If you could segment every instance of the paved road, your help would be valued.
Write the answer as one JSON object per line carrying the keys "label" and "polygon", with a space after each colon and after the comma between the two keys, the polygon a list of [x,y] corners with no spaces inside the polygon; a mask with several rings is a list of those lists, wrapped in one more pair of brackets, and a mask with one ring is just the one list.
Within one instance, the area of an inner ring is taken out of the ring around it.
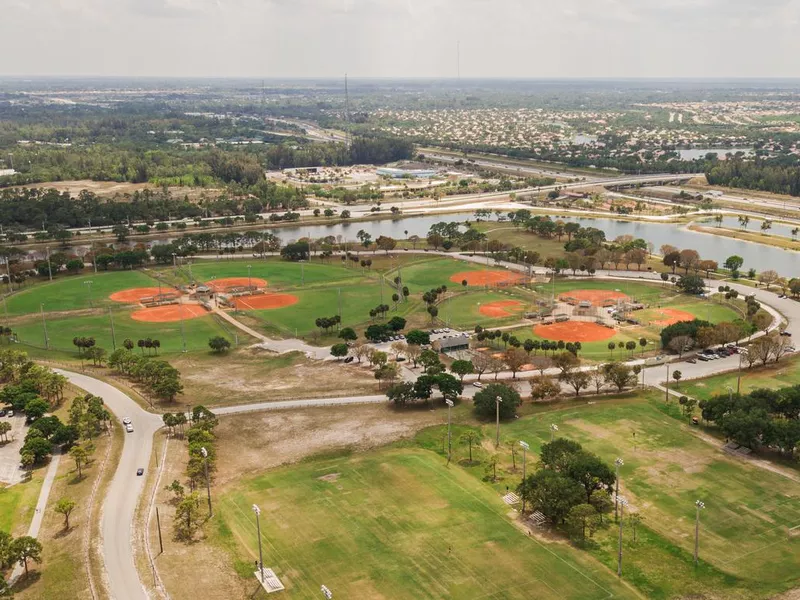
{"label": "paved road", "polygon": [[53,369],[66,377],[74,385],[103,398],[106,407],[119,418],[131,417],[135,432],[126,434],[123,449],[116,472],[106,493],[101,516],[102,552],[109,583],[111,597],[115,600],[142,600],[148,598],[140,579],[134,563],[132,542],[134,537],[133,524],[137,503],[144,487],[145,477],[136,477],[136,468],[148,468],[154,433],[163,425],[162,418],[144,410],[131,398],[113,386],[89,376],[60,369]]}

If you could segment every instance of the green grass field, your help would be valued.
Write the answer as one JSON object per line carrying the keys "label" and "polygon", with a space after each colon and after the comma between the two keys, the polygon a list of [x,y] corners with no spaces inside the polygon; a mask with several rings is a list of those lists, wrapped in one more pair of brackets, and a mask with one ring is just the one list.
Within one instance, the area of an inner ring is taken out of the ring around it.
{"label": "green grass field", "polygon": [[[74,351],[73,338],[77,336],[94,337],[98,346],[112,352],[112,341],[111,320],[107,311],[103,314],[92,314],[84,316],[71,316],[52,318],[45,314],[48,338],[51,349],[66,351]],[[129,338],[135,343],[138,339],[151,338],[160,340],[162,353],[180,352],[184,348],[180,322],[160,323],[148,323],[136,321],[130,318],[130,311],[126,310],[113,311],[114,335],[117,347],[121,347],[124,339]],[[212,315],[202,317],[183,320],[183,333],[185,337],[187,350],[208,350],[208,339],[220,334],[233,342],[233,328],[227,324],[223,326]],[[21,343],[44,348],[44,328],[41,318],[33,317],[15,325],[14,330]],[[249,341],[249,336],[237,331],[241,342]]]}
{"label": "green grass field", "polygon": [[[659,394],[567,408],[523,418],[501,426],[502,477],[494,486],[502,494],[506,485],[516,486],[520,472],[512,473],[507,443],[522,439],[530,443],[529,466],[549,436],[551,423],[559,425],[558,435],[577,441],[610,463],[619,455],[626,462],[621,472],[622,493],[643,519],[642,539],[634,544],[629,526],[625,528],[626,575],[649,598],[671,598],[703,593],[726,598],[764,598],[797,585],[800,574],[796,569],[800,556],[800,541],[789,536],[789,528],[800,526],[800,484],[771,472],[729,457],[718,448],[695,436],[686,419],[679,418],[675,404],[665,408]],[[588,550],[611,568],[616,565],[616,527],[599,531]],[[703,500],[707,507],[701,516],[701,568],[696,572],[691,561],[694,538],[694,501]],[[418,442],[439,453],[438,435],[444,428],[423,431]],[[477,479],[484,475],[484,464],[468,468]],[[487,440],[493,437],[494,425],[487,425],[482,433]],[[466,447],[457,446],[456,460],[466,457]],[[487,452],[481,448],[476,457],[485,463]]]}
{"label": "green grass field", "polygon": [[[771,363],[766,367],[760,366],[754,369],[746,369],[748,363],[744,362],[741,380],[741,393],[745,394],[755,389],[762,388],[773,389],[800,384],[800,358],[784,357],[777,363]],[[698,400],[707,399],[715,395],[726,393],[729,385],[733,390],[737,390],[737,371],[699,380],[688,381],[681,384],[681,391],[691,397],[697,398]]]}
{"label": "green grass field", "polygon": [[[90,308],[90,287],[93,306],[120,305],[108,298],[114,292],[130,288],[143,287],[157,287],[158,282],[141,271],[118,271],[116,272],[86,273],[74,276],[62,275],[50,282],[37,283],[8,297],[6,302],[9,315],[13,316],[39,312],[41,304],[44,304],[44,310],[48,312],[77,310]],[[85,281],[92,281],[91,286],[86,285]]]}
{"label": "green grass field", "polygon": [[32,479],[9,487],[0,487],[0,531],[4,531],[16,536],[23,535],[26,531],[34,512],[36,504],[41,487],[46,467],[40,467],[34,471]]}
{"label": "green grass field", "polygon": [[[453,291],[462,287],[460,283],[450,281],[450,277],[460,272],[483,271],[487,268],[475,263],[447,258],[437,258],[435,259],[423,259],[416,263],[403,267],[401,273],[404,284],[409,286],[413,293],[421,293],[444,285]],[[489,270],[503,270],[491,266]],[[395,273],[390,271],[389,275],[393,277]]]}
{"label": "green grass field", "polygon": [[507,518],[508,508],[494,491],[458,467],[446,468],[440,457],[428,451],[390,449],[363,454],[315,460],[271,472],[245,482],[217,502],[219,523],[213,535],[218,543],[228,546],[238,558],[237,569],[243,576],[252,577],[253,558],[257,556],[257,541],[251,506],[254,502],[263,509],[261,520],[265,564],[276,570],[292,598],[317,598],[321,582],[341,598],[498,598],[602,599],[612,597],[636,597],[590,557],[562,544],[543,543],[520,532]]}

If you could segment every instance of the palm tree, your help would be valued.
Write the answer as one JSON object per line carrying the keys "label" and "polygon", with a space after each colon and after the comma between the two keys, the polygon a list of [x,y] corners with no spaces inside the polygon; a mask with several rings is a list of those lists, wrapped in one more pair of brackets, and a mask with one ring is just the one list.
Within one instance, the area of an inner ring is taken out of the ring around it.
{"label": "palm tree", "polygon": [[764,231],[771,229],[772,225],[772,221],[768,220],[764,220],[761,225],[761,230]]}
{"label": "palm tree", "polygon": [[792,239],[796,241],[798,233],[800,233],[800,227],[796,227],[791,230]]}
{"label": "palm tree", "polygon": [[749,216],[745,215],[743,216],[739,216],[738,218],[740,225],[741,226],[745,229],[746,229],[749,223]]}
{"label": "palm tree", "polygon": [[720,227],[723,221],[724,216],[720,214],[716,214],[718,215],[715,215],[715,222],[717,223],[717,227]]}

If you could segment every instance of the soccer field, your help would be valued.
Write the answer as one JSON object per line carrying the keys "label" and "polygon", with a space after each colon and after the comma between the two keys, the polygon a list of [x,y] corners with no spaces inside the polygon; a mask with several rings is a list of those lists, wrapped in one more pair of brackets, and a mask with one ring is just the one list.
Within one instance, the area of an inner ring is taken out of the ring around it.
{"label": "soccer field", "polygon": [[563,544],[543,543],[517,529],[507,518],[508,508],[494,491],[458,467],[447,468],[438,455],[424,450],[390,449],[352,456],[311,461],[274,471],[248,481],[225,495],[218,504],[218,517],[225,523],[216,530],[222,544],[235,546],[244,566],[257,556],[256,530],[250,505],[257,504],[263,509],[261,525],[265,565],[274,569],[293,598],[317,598],[322,582],[338,597],[411,599],[428,598],[476,599],[480,598],[601,600],[613,597],[636,597],[594,559]]}

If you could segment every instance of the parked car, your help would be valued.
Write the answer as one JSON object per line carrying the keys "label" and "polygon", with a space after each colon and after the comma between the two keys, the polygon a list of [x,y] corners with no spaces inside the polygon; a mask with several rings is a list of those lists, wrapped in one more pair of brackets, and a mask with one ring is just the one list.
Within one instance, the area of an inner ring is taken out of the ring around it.
{"label": "parked car", "polygon": [[7,415],[8,418],[10,418],[14,417],[15,414],[13,410],[8,410]]}
{"label": "parked car", "polygon": [[353,362],[354,358],[353,356],[349,356],[344,359],[344,363],[349,363]]}
{"label": "parked car", "polygon": [[785,331],[781,331],[780,334],[781,336],[790,337],[791,337],[792,334],[790,332],[783,330]]}
{"label": "parked car", "polygon": [[127,434],[128,433],[132,433],[134,431],[133,426],[132,424],[128,424],[125,426]]}
{"label": "parked car", "polygon": [[691,359],[687,359],[686,362],[690,364],[695,364],[697,363],[697,359],[693,358],[689,358]]}
{"label": "parked car", "polygon": [[130,418],[128,417],[123,417],[122,422],[122,423],[126,425],[130,425],[132,422]]}
{"label": "parked car", "polygon": [[136,471],[137,476],[142,476],[144,471],[144,469],[140,467],[140,468],[137,469],[137,473]]}
{"label": "parked car", "polygon": [[0,417],[5,417],[7,413],[8,412],[4,409],[0,409]]}
{"label": "parked car", "polygon": [[483,386],[481,382],[477,381],[472,383],[473,387],[480,388],[484,387]]}

